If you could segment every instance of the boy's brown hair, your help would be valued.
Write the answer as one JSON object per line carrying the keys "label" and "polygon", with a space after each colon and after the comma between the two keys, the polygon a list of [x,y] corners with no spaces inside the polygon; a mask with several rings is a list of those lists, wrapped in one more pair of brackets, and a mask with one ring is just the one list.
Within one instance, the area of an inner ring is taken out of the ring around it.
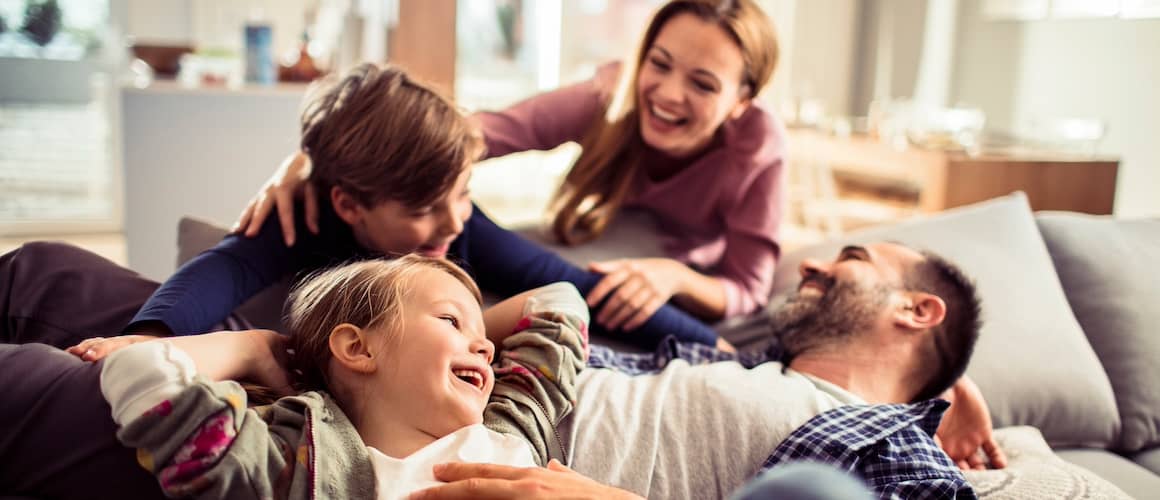
{"label": "boy's brown hair", "polygon": [[446,195],[464,169],[483,152],[482,135],[450,101],[430,87],[413,79],[402,70],[394,66],[363,63],[339,78],[332,78],[318,82],[308,95],[301,119],[301,149],[309,155],[313,165],[311,179],[318,187],[320,196],[328,200],[332,187],[338,187],[367,208],[387,200],[395,200],[414,208],[428,206]]}

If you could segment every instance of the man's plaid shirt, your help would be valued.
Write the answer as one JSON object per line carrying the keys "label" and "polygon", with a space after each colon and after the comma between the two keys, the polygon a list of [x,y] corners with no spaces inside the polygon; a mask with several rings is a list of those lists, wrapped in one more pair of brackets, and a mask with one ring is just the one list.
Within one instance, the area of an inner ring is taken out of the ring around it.
{"label": "man's plaid shirt", "polygon": [[[977,498],[957,467],[935,442],[933,436],[949,403],[940,399],[914,404],[867,405],[848,405],[824,412],[812,418],[783,440],[755,473],[759,474],[780,464],[792,461],[812,461],[825,463],[848,471],[862,478],[872,491],[881,498],[910,499]],[[683,343],[670,336],[652,353],[621,353],[600,345],[591,346],[588,366],[598,368],[610,368],[632,375],[659,373],[672,359],[682,359],[693,365],[735,360],[748,369],[765,362],[781,359],[776,345],[765,352],[731,354],[703,344]]]}

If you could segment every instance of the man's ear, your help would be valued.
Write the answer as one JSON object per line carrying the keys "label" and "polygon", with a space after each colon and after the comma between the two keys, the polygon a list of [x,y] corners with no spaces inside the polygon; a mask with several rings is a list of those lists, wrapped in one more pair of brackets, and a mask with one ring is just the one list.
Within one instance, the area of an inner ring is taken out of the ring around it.
{"label": "man's ear", "polygon": [[359,373],[368,374],[373,373],[376,368],[374,356],[368,348],[366,331],[354,325],[347,323],[343,323],[334,328],[329,337],[329,346],[333,360],[346,368]]}
{"label": "man's ear", "polygon": [[946,313],[946,303],[939,297],[930,293],[920,292],[907,292],[902,299],[902,304],[894,311],[894,321],[896,325],[914,330],[928,330],[938,326],[944,321]]}
{"label": "man's ear", "polygon": [[361,221],[363,213],[363,206],[352,196],[335,185],[331,188],[330,195],[331,203],[337,214],[347,225],[354,226]]}

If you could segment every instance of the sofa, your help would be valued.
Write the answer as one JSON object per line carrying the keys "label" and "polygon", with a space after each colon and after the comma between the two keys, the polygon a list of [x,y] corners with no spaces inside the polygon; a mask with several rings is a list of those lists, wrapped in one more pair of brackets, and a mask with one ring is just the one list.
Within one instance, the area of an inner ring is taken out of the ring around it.
{"label": "sofa", "polygon": [[[1071,213],[1032,213],[1023,193],[1016,194],[895,224],[867,229],[834,240],[783,252],[774,276],[774,308],[796,284],[798,264],[807,257],[830,259],[846,244],[879,241],[896,241],[942,254],[959,264],[975,281],[983,302],[984,326],[967,374],[977,382],[990,407],[998,441],[1011,461],[1007,469],[968,472],[966,476],[983,498],[1160,498],[1160,271],[1155,267],[1160,260],[1160,219],[1124,220]],[[521,228],[523,235],[549,246],[579,266],[598,259],[662,255],[664,240],[658,236],[658,223],[641,213],[627,213],[594,244],[573,248],[555,246],[535,228]],[[770,339],[761,314],[720,324],[718,330],[739,348],[759,348]],[[223,231],[187,218],[178,229],[181,259],[187,259],[222,237]],[[284,289],[262,294],[246,305],[248,317],[261,326],[277,327],[278,309]]]}

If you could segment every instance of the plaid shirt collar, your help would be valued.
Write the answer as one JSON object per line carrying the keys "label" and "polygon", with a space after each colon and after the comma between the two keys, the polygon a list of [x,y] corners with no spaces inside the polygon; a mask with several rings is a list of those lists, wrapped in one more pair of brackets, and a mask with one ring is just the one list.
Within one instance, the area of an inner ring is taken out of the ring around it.
{"label": "plaid shirt collar", "polygon": [[761,467],[760,472],[790,461],[805,460],[825,463],[848,471],[862,478],[880,498],[896,499],[975,499],[975,494],[955,464],[935,443],[933,436],[949,403],[942,400],[931,400],[915,404],[865,405],[847,405],[817,415],[797,429],[778,446]]}

